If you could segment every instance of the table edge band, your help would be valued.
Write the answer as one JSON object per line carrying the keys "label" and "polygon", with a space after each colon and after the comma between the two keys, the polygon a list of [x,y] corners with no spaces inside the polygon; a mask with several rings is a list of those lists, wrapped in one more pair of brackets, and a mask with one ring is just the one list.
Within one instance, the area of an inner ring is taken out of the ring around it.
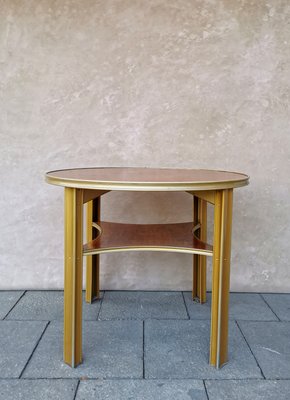
{"label": "table edge band", "polygon": [[130,191],[179,191],[218,190],[236,188],[245,186],[249,184],[249,177],[237,181],[207,182],[189,183],[191,182],[155,182],[139,182],[101,182],[72,179],[59,178],[47,175],[45,175],[45,181],[50,184],[64,187],[80,189],[103,190]]}

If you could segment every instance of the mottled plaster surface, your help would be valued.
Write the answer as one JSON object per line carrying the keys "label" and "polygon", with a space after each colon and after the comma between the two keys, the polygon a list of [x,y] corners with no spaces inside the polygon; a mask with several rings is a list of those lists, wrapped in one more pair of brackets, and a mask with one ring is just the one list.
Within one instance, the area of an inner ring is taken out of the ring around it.
{"label": "mottled plaster surface", "polygon": [[[262,291],[289,291],[290,225],[290,135],[289,131],[290,99],[290,5],[288,0],[251,1],[247,0],[192,0],[149,0],[145,1],[115,0],[28,1],[2,0],[0,8],[0,159],[1,171],[0,212],[0,289],[40,288],[61,288],[63,284],[63,210],[62,189],[44,184],[44,171],[58,168],[88,166],[129,166],[210,168],[234,170],[248,173],[251,177],[251,185],[235,192],[231,290]],[[191,257],[187,255],[146,253],[102,256],[102,287],[106,289],[191,289]],[[187,220],[191,215],[191,197],[185,194],[107,194],[103,201],[103,213],[106,218],[122,221],[172,221]]]}

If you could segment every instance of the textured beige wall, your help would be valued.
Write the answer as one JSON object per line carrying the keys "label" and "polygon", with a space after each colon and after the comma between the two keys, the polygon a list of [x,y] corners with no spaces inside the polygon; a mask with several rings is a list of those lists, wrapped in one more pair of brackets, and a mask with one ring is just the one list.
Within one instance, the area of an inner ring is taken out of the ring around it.
{"label": "textured beige wall", "polygon": [[[63,189],[45,184],[43,177],[46,170],[82,166],[126,166],[212,168],[247,172],[251,177],[251,185],[235,191],[231,290],[262,291],[290,291],[290,190],[290,134],[289,130],[290,100],[290,4],[288,0],[251,1],[247,0],[135,0],[0,0],[0,149],[1,153],[0,226],[0,288],[61,288],[63,283],[62,257],[63,235]],[[189,289],[191,285],[191,255],[147,253],[102,256],[102,287],[114,289]],[[121,221],[186,221],[191,213],[191,197],[185,194],[167,194],[105,195],[103,203],[103,212],[106,217]]]}

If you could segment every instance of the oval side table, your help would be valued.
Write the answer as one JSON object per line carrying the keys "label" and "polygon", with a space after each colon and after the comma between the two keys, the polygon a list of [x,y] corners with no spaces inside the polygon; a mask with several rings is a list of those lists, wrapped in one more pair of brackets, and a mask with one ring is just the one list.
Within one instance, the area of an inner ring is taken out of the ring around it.
{"label": "oval side table", "polygon": [[[193,254],[193,279],[192,296],[202,303],[206,301],[206,256],[213,257],[211,318],[210,349],[209,363],[217,368],[228,362],[228,314],[230,266],[233,189],[247,185],[250,178],[244,174],[233,172],[210,170],[180,169],[126,168],[80,168],[47,172],[45,178],[48,183],[65,187],[65,215],[64,230],[65,234],[64,285],[64,362],[75,368],[82,360],[82,258],[87,255],[86,286],[86,301],[90,302],[99,296],[99,254],[122,251],[164,251]],[[147,191],[186,192],[193,196],[193,217],[189,222],[169,224],[124,224],[102,221],[100,215],[100,198],[109,191]],[[214,226],[213,245],[208,244],[206,228],[207,218],[207,203],[214,204]],[[87,243],[83,246],[83,206],[87,202]]]}

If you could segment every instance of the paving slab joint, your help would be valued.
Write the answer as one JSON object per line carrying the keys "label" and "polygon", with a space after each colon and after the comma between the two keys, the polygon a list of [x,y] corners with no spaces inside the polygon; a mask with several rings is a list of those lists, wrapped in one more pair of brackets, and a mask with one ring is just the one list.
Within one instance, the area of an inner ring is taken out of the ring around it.
{"label": "paving slab joint", "polygon": [[184,292],[183,291],[181,292],[183,300],[187,315],[188,319],[189,321],[190,319],[190,317],[188,309],[186,303],[184,295]]}
{"label": "paving slab joint", "polygon": [[275,315],[279,322],[283,322],[282,321],[272,308],[269,304],[264,297],[262,293],[259,293],[260,296],[265,303],[273,313]]}
{"label": "paving slab joint", "polygon": [[205,392],[207,399],[208,400],[210,400],[209,397],[207,390],[206,384],[204,379],[202,380]]}
{"label": "paving slab joint", "polygon": [[99,318],[101,312],[102,306],[106,291],[105,290],[101,291],[103,292],[103,294],[100,300],[100,305],[97,317],[96,321],[97,320],[98,322]]}
{"label": "paving slab joint", "polygon": [[25,290],[19,298],[11,308],[6,314],[3,319],[4,321],[7,318],[10,313],[16,306],[24,296],[26,294],[27,290]]}
{"label": "paving slab joint", "polygon": [[251,353],[254,358],[257,365],[260,370],[260,372],[264,380],[266,379],[266,378],[263,372],[261,367],[258,362],[258,361],[251,348],[241,328],[239,325],[238,321],[235,321],[235,322],[243,337]]}
{"label": "paving slab joint", "polygon": [[79,388],[80,382],[80,380],[78,380],[78,381],[75,392],[73,399],[74,400],[76,399],[77,393]]}
{"label": "paving slab joint", "polygon": [[33,349],[30,355],[21,372],[19,376],[19,378],[20,380],[22,376],[32,357],[36,349],[48,327],[50,323],[50,321],[48,321],[42,333],[36,343],[36,344]]}

